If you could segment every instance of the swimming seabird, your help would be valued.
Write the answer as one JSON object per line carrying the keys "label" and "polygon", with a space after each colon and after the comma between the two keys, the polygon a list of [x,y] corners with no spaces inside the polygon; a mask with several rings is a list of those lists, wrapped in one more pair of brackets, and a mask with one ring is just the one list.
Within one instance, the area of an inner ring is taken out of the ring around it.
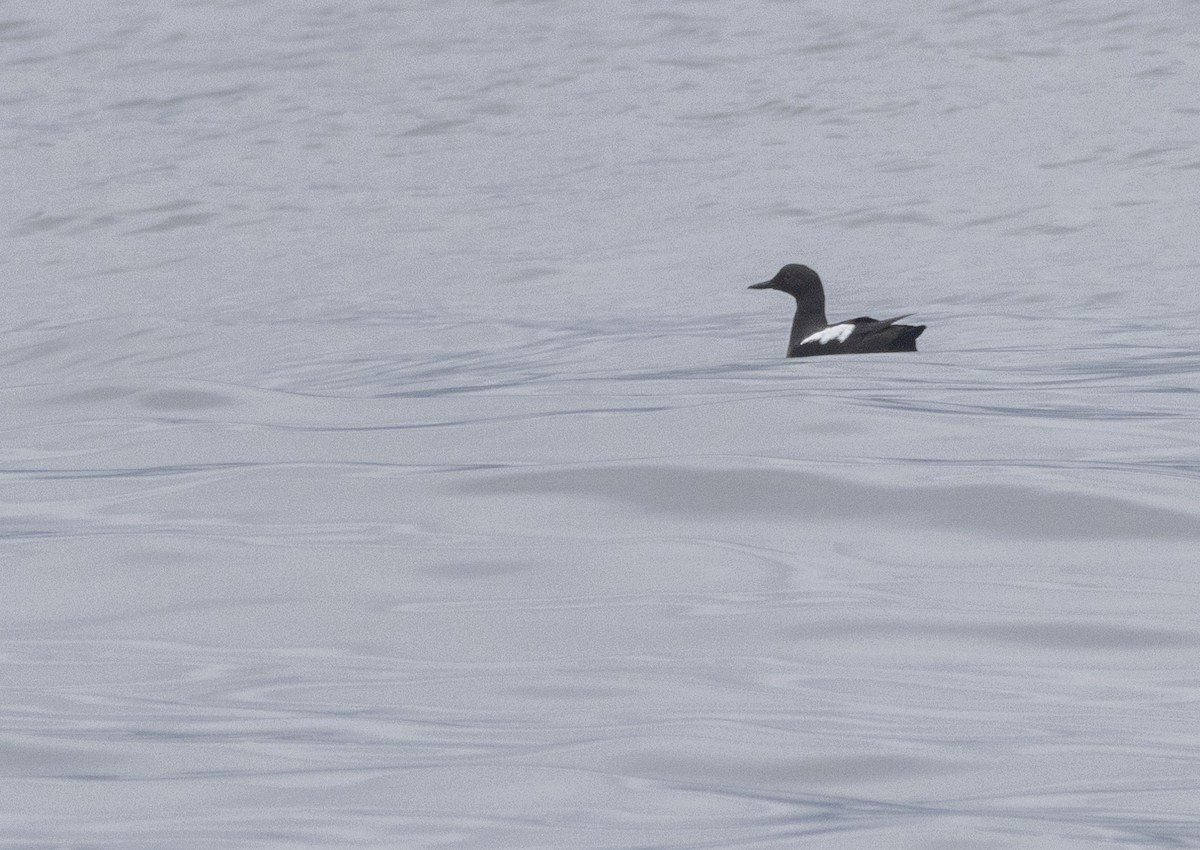
{"label": "swimming seabird", "polygon": [[911,314],[907,314],[881,321],[866,316],[830,324],[826,318],[823,286],[817,273],[805,265],[789,264],[782,267],[772,279],[751,285],[749,289],[775,289],[794,296],[797,305],[787,351],[787,357],[801,357],[817,355],[916,351],[916,339],[925,329],[926,325],[901,325],[895,323]]}

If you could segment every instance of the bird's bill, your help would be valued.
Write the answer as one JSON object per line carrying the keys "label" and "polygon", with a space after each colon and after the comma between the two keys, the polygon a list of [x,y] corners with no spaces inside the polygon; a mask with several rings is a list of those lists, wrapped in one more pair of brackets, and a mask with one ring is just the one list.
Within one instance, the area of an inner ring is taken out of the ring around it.
{"label": "bird's bill", "polygon": [[769,280],[750,285],[747,289],[763,289],[772,288],[773,281]]}

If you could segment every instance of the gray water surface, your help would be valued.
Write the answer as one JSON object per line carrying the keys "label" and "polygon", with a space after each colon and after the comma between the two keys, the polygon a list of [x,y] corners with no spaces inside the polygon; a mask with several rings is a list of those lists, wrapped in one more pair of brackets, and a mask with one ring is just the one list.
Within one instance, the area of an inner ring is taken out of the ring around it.
{"label": "gray water surface", "polygon": [[[670,2],[52,2],[0,4],[3,322],[0,337],[0,846],[18,848],[991,848],[1200,847],[1200,331],[1196,322],[1200,172],[1200,7],[1193,3]],[[830,318],[907,313],[928,326],[918,354],[783,360],[791,303],[745,286],[801,261],[825,276]]]}

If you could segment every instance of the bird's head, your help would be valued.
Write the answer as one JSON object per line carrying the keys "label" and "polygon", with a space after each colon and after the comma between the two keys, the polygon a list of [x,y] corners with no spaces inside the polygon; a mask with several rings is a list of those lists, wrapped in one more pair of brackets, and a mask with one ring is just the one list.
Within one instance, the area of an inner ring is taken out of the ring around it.
{"label": "bird's head", "polygon": [[823,302],[823,288],[818,274],[809,267],[799,264],[789,264],[782,267],[772,279],[751,285],[749,289],[775,289],[792,295],[799,300],[807,300],[816,295],[820,296]]}

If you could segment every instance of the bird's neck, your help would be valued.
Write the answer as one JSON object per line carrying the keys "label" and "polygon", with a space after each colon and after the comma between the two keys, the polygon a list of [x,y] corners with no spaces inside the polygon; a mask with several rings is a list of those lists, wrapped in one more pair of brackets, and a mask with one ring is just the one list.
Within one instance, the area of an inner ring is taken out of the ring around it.
{"label": "bird's neck", "polygon": [[798,305],[793,321],[789,343],[789,351],[802,340],[816,332],[825,329],[828,325],[823,305],[810,305],[802,307]]}

